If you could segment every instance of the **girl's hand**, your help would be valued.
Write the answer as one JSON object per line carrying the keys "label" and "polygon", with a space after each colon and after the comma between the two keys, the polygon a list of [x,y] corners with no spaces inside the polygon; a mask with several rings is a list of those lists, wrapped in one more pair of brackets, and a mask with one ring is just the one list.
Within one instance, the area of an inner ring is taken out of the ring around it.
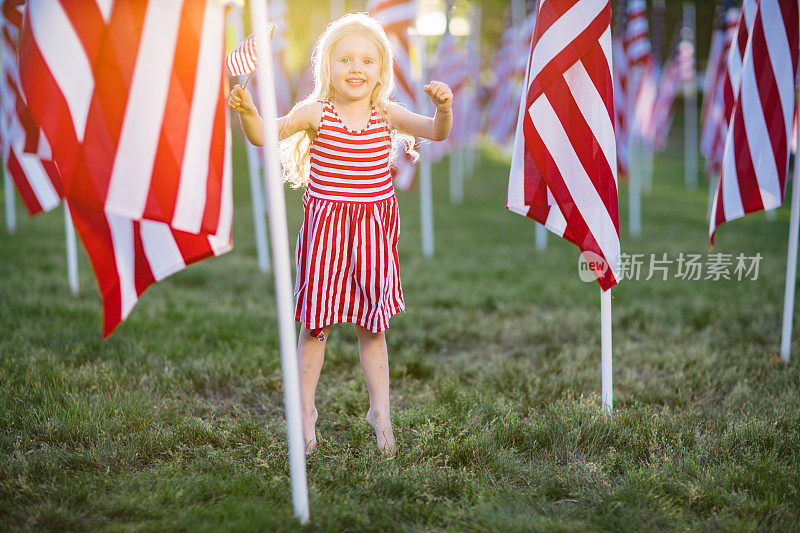
{"label": "girl's hand", "polygon": [[245,114],[255,112],[255,107],[251,95],[248,90],[239,84],[236,84],[230,92],[228,100],[228,104],[232,109],[240,114]]}
{"label": "girl's hand", "polygon": [[439,112],[450,112],[453,97],[453,93],[447,84],[434,80],[425,86],[424,90],[428,95],[434,104]]}

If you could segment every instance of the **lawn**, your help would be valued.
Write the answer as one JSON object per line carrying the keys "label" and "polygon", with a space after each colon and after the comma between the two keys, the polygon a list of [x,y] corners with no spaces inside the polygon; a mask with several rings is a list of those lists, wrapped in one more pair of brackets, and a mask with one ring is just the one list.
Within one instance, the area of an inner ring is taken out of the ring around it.
{"label": "lawn", "polygon": [[[641,279],[626,279],[613,291],[614,416],[604,417],[600,403],[600,286],[579,280],[577,247],[551,237],[546,252],[535,251],[535,223],[504,210],[509,160],[485,146],[462,205],[449,205],[446,161],[434,168],[436,251],[433,260],[421,257],[418,194],[399,193],[402,224],[400,262],[408,312],[395,317],[388,332],[397,458],[383,460],[364,417],[369,405],[352,326],[340,325],[332,331],[317,397],[320,448],[307,464],[312,518],[308,529],[318,531],[796,530],[800,525],[800,342],[793,342],[793,359],[788,365],[774,359],[779,347],[789,211],[785,205],[772,221],[761,213],[721,226],[713,253],[762,257],[756,279],[708,279],[676,278],[680,253],[708,255],[705,181],[696,192],[684,188],[680,141],[656,159],[653,190],[643,199],[643,236],[628,236],[626,184],[620,187],[622,251],[645,258]],[[270,531],[302,529],[292,517],[273,282],[257,268],[246,171],[238,164],[235,183],[234,251],[200,263],[148,289],[130,316],[108,340],[102,341],[100,300],[85,254],[80,257],[81,294],[72,296],[67,283],[61,210],[31,219],[21,212],[17,234],[0,233],[0,529]],[[301,219],[299,191],[287,191],[290,239],[293,244]],[[659,273],[646,281],[651,254],[671,261],[666,282]],[[800,338],[800,320],[795,319],[795,339]]]}

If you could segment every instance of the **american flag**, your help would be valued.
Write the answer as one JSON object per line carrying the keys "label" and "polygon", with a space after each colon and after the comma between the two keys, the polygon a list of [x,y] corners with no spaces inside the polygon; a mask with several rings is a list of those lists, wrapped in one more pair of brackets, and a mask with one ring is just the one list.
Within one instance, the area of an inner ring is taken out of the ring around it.
{"label": "american flag", "polygon": [[471,107],[474,103],[462,98],[469,80],[471,64],[468,57],[464,43],[460,43],[451,33],[447,32],[440,41],[435,54],[435,61],[430,78],[446,83],[457,97],[453,100],[453,126],[450,134],[445,141],[430,144],[428,150],[432,162],[437,161],[468,138],[470,125],[468,120],[471,115],[476,114],[477,107]]}
{"label": "american flag", "polygon": [[[408,28],[414,25],[418,10],[417,0],[368,0],[367,11],[383,26],[391,45],[394,58],[394,71],[396,88],[393,97],[399,103],[411,110],[418,111],[419,107],[416,87],[412,75],[411,50],[408,32]],[[395,185],[402,190],[412,190],[416,177],[416,170],[412,160],[403,153],[398,155],[393,172]]]}
{"label": "american flag", "polygon": [[[288,41],[286,37],[287,24],[286,19],[287,7],[284,0],[271,0],[269,4],[269,14],[274,24],[271,43],[273,52],[274,64],[273,72],[274,77],[276,105],[278,114],[283,115],[289,112],[293,104],[293,96],[287,67],[286,54],[288,47]],[[253,91],[254,95],[258,91]]]}
{"label": "american flag", "polygon": [[732,7],[725,9],[722,19],[723,27],[714,34],[719,37],[717,41],[712,41],[711,53],[709,58],[704,86],[704,100],[701,114],[702,130],[700,142],[701,150],[707,161],[707,171],[710,176],[717,176],[721,165],[722,151],[728,123],[725,111],[723,92],[727,71],[728,57],[734,38],[737,32],[738,10]]}
{"label": "american flag", "polygon": [[249,74],[253,72],[257,65],[257,53],[255,37],[251,35],[239,44],[226,56],[225,63],[229,75],[234,76],[241,76]]}
{"label": "american flag", "polygon": [[724,153],[724,147],[741,80],[743,60],[746,47],[755,17],[758,1],[754,0],[745,0],[737,19],[737,24],[734,36],[728,51],[720,85],[721,98],[718,122],[711,143],[709,155],[709,167],[714,173],[714,177],[721,170]]}
{"label": "american flag", "polygon": [[[292,106],[292,93],[285,62],[285,53],[287,42],[283,30],[286,26],[285,18],[286,6],[282,0],[271,0],[270,5],[270,17],[275,22],[268,22],[267,29],[273,54],[273,70],[277,111],[280,116],[288,113]],[[252,34],[236,45],[226,56],[225,61],[226,72],[231,76],[239,78],[239,83],[246,76],[243,82],[245,86],[249,85],[252,98],[257,108],[261,108],[258,96],[257,82],[251,75],[255,70],[257,65],[257,50],[255,38]],[[243,15],[241,7],[231,7],[229,13],[230,35],[236,35],[240,40],[243,23]]]}
{"label": "american flag", "polygon": [[145,288],[192,263],[229,250],[232,206],[230,135],[226,122],[223,67],[224,51],[224,8],[217,0],[177,2],[122,0],[101,3],[64,0],[30,0],[20,41],[20,82],[33,115],[50,140],[54,159],[61,171],[75,226],[91,261],[103,300],[104,316],[103,336],[107,337],[130,312]]}
{"label": "american flag", "polygon": [[[630,162],[629,155],[630,126],[628,113],[629,83],[629,67],[626,54],[622,43],[623,37],[613,38],[612,47],[614,98],[617,159],[618,172],[621,177],[627,175]],[[626,21],[623,5],[617,13],[620,18],[617,26],[621,29],[620,33],[624,34]]]}
{"label": "american flag", "polygon": [[524,91],[523,84],[526,66],[525,60],[534,29],[535,13],[531,13],[523,22],[512,21],[501,37],[500,45],[494,56],[494,81],[490,89],[489,101],[484,116],[485,125],[484,130],[490,139],[502,148],[506,148],[512,144],[516,124],[513,113],[507,113],[508,109],[513,109],[518,103],[520,93]]}
{"label": "american flag", "polygon": [[629,0],[627,6],[625,33],[623,40],[623,45],[629,72],[628,77],[627,106],[626,113],[631,131],[640,134],[648,123],[654,101],[653,89],[658,70],[651,49],[649,30],[645,0]]}
{"label": "american flag", "polygon": [[652,108],[652,112],[645,137],[648,142],[654,149],[659,151],[665,148],[669,130],[672,121],[675,102],[682,85],[686,79],[682,62],[686,59],[681,57],[681,51],[678,47],[665,64],[658,81],[658,89],[655,94],[655,100]]}
{"label": "american flag", "polygon": [[732,0],[719,0],[716,10],[710,44],[709,53],[701,88],[704,94],[700,114],[701,130],[700,141],[701,151],[705,156],[707,152],[709,122],[708,117],[716,95],[716,90],[719,85],[722,67],[727,56],[724,50],[727,34],[727,12],[723,4]]}
{"label": "american flag", "polygon": [[653,55],[648,57],[647,61],[638,68],[636,76],[636,89],[632,103],[631,116],[630,120],[631,126],[638,137],[653,147],[651,134],[654,127],[653,118],[658,95],[660,91],[659,81],[660,75],[660,70],[656,65]]}
{"label": "american flag", "polygon": [[758,8],[758,0],[744,0],[737,23],[736,36],[731,45],[727,58],[727,68],[726,75],[723,81],[723,98],[726,118],[725,122],[728,126],[738,97],[738,93],[741,82],[743,63],[747,44],[749,41]]}
{"label": "american flag", "polygon": [[[747,214],[780,206],[784,196],[795,101],[796,81],[800,43],[800,18],[798,0],[758,0],[746,46],[736,43],[743,51],[740,81],[725,143],[721,173],[712,208],[709,231],[712,245],[716,229],[720,224]],[[746,0],[743,10],[749,6]]]}
{"label": "american flag", "polygon": [[519,119],[507,201],[508,209],[543,223],[547,228],[578,246],[585,256],[604,261],[606,268],[593,271],[604,291],[620,281],[619,266],[620,245],[619,234],[611,44],[611,12],[609,0],[546,0],[540,3],[526,77],[526,95]]}
{"label": "american flag", "polygon": [[51,210],[61,203],[61,178],[57,168],[51,157],[49,143],[33,120],[20,90],[17,59],[18,38],[22,23],[22,0],[5,0],[2,4],[2,43],[0,43],[0,57],[2,64],[0,75],[0,116],[3,147],[3,161],[27,210],[31,216]]}
{"label": "american flag", "polygon": [[651,59],[651,46],[648,34],[648,24],[645,0],[629,0],[627,8],[627,14],[626,31],[624,41],[624,45],[628,58],[628,62],[631,68],[641,66]]}

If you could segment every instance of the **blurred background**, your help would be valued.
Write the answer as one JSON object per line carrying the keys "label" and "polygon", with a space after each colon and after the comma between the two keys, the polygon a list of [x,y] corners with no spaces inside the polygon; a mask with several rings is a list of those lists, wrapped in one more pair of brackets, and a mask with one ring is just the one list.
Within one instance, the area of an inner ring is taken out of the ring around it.
{"label": "blurred background", "polygon": [[[425,22],[439,29],[443,34],[445,13],[449,2],[453,5],[451,32],[456,33],[470,32],[469,11],[479,6],[481,12],[480,33],[480,54],[485,68],[498,47],[501,36],[514,17],[514,9],[524,9],[528,14],[535,8],[535,2],[520,0],[516,8],[512,0],[456,0],[452,3],[445,0],[419,0],[419,13],[418,22]],[[367,0],[290,0],[287,4],[287,30],[289,45],[287,57],[287,64],[291,73],[298,74],[306,65],[314,42],[327,23],[340,13],[367,10]],[[683,2],[675,0],[656,0],[648,2],[654,51],[660,53],[662,61],[667,54],[669,45],[682,16]],[[697,41],[698,65],[702,70],[708,53],[716,3],[712,0],[694,0],[687,3],[695,4],[698,30]],[[617,20],[616,13],[623,3],[615,0],[612,5]]]}

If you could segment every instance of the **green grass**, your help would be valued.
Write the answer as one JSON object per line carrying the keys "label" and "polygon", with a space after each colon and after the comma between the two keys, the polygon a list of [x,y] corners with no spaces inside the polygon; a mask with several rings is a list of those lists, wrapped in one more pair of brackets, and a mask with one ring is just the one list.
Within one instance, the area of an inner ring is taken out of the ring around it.
{"label": "green grass", "polygon": [[[312,530],[384,531],[461,530],[798,530],[800,526],[800,343],[794,342],[792,363],[775,362],[780,333],[788,218],[788,206],[771,222],[762,213],[721,227],[715,251],[764,255],[757,281],[625,280],[614,292],[614,417],[605,419],[600,408],[599,288],[578,280],[576,247],[550,237],[546,253],[534,251],[534,223],[504,210],[508,161],[486,148],[476,175],[466,181],[466,203],[452,207],[447,200],[446,165],[434,168],[436,258],[426,261],[420,254],[418,195],[401,193],[402,232],[399,252],[408,312],[394,318],[388,335],[394,416],[400,452],[394,461],[381,460],[365,418],[368,402],[351,326],[337,326],[331,336],[318,394],[320,449],[308,464]],[[294,530],[288,475],[273,279],[257,270],[247,182],[240,170],[235,183],[234,252],[193,266],[151,288],[111,339],[102,342],[99,297],[85,256],[80,257],[81,294],[74,298],[67,289],[61,212],[30,219],[21,213],[17,235],[0,234],[0,529],[106,530]],[[644,200],[643,236],[636,241],[628,236],[625,185],[621,187],[622,248],[626,253],[707,253],[705,192],[684,189],[679,144],[657,160],[654,188]],[[299,192],[288,191],[290,239],[293,243],[301,220]]]}

